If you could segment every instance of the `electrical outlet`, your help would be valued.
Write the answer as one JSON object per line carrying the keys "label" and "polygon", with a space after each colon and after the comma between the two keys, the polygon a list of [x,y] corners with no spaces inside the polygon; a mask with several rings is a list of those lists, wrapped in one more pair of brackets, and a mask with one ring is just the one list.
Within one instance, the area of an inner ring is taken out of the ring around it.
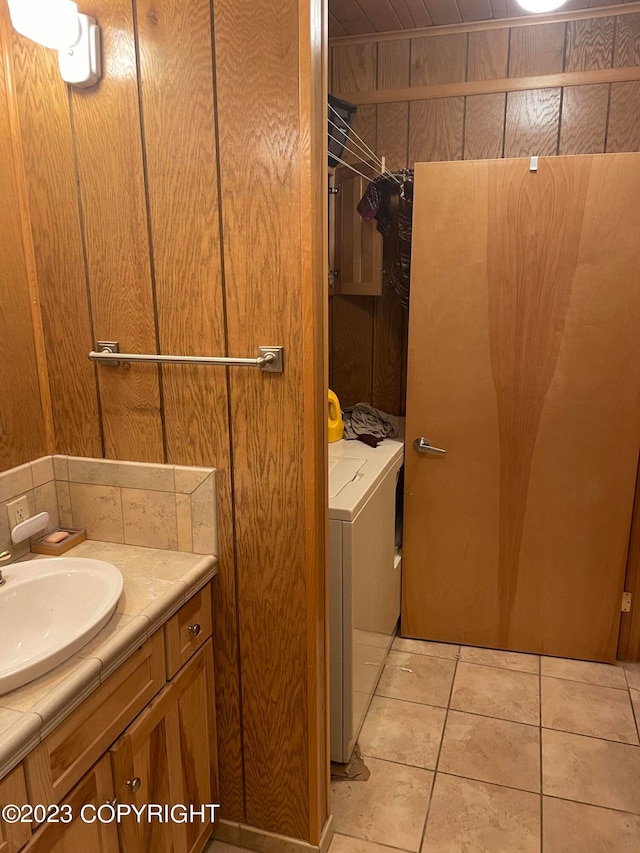
{"label": "electrical outlet", "polygon": [[27,496],[24,495],[7,504],[7,510],[10,530],[11,529],[30,518],[30,514]]}

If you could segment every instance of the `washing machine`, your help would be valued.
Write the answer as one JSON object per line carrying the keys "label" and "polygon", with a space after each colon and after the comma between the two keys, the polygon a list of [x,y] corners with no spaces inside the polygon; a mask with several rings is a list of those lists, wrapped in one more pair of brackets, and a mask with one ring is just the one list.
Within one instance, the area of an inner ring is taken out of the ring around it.
{"label": "washing machine", "polygon": [[397,628],[401,605],[401,555],[396,545],[396,501],[398,481],[404,458],[404,444],[401,440],[385,439],[374,449],[358,441],[343,440],[329,444],[330,618],[330,749],[332,761],[343,763],[349,760],[384,665]]}

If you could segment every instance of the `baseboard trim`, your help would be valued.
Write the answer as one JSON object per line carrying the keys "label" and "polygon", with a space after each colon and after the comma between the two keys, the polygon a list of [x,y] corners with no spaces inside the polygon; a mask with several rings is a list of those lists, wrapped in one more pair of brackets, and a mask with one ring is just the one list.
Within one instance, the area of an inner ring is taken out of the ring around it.
{"label": "baseboard trim", "polygon": [[220,819],[218,823],[213,839],[260,853],[327,853],[334,833],[333,826],[333,818],[331,815],[325,823],[319,845],[313,845],[298,839],[273,833],[250,826]]}

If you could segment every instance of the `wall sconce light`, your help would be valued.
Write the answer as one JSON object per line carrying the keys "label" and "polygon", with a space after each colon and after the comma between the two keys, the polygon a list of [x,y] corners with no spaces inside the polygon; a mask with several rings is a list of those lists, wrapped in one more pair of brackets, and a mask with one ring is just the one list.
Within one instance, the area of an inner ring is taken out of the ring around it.
{"label": "wall sconce light", "polygon": [[95,85],[101,77],[100,29],[93,18],[78,12],[77,4],[68,0],[9,0],[8,4],[12,25],[17,32],[44,46],[58,50],[60,74],[63,80],[71,85],[83,88]]}

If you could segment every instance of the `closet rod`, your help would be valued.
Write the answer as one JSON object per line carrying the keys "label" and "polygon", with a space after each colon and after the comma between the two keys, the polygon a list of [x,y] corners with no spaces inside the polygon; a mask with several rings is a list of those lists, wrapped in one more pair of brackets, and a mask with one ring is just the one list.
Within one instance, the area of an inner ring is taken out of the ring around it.
{"label": "closet rod", "polygon": [[284,347],[280,346],[260,346],[258,350],[259,354],[257,358],[238,358],[203,356],[193,356],[121,353],[119,349],[119,342],[109,341],[97,341],[97,351],[91,351],[88,356],[91,361],[104,365],[117,366],[121,363],[148,363],[171,364],[206,365],[237,366],[258,366],[262,372],[283,373]]}

